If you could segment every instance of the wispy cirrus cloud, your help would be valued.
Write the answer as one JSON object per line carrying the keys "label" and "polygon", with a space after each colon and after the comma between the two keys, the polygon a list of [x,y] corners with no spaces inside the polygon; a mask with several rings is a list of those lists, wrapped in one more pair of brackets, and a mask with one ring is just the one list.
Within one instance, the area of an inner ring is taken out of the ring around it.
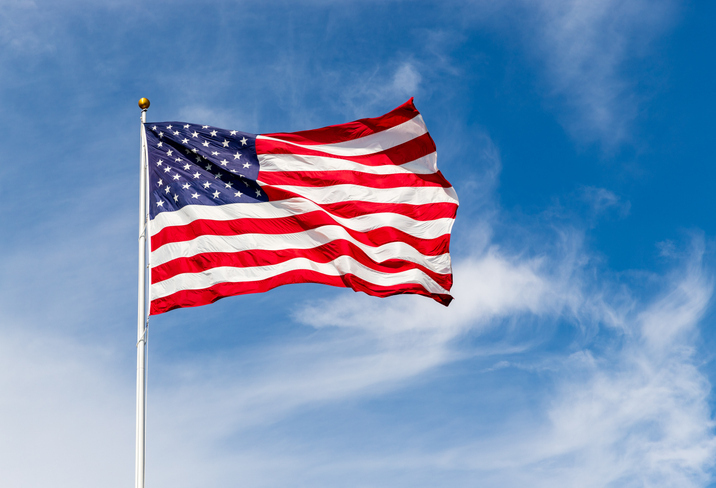
{"label": "wispy cirrus cloud", "polygon": [[503,438],[473,446],[457,458],[496,482],[485,486],[519,486],[528,481],[531,486],[668,486],[691,487],[702,486],[709,481],[716,447],[716,438],[713,433],[714,424],[708,404],[710,384],[700,369],[696,353],[698,325],[707,309],[713,292],[713,279],[701,262],[701,251],[697,245],[688,263],[668,276],[662,294],[644,304],[634,301],[621,310],[612,310],[623,331],[609,346],[600,350],[590,347],[565,356],[549,366],[559,380],[541,423]]}
{"label": "wispy cirrus cloud", "polygon": [[626,3],[613,1],[561,0],[560,1],[522,2],[527,9],[536,14],[526,37],[531,52],[540,60],[544,70],[548,95],[559,100],[564,108],[558,110],[562,123],[568,132],[580,141],[599,142],[607,149],[631,140],[633,124],[639,113],[642,102],[635,88],[647,74],[632,68],[633,63],[638,63],[649,51],[650,44],[665,31],[674,15],[676,6],[668,0],[655,2],[639,1]]}

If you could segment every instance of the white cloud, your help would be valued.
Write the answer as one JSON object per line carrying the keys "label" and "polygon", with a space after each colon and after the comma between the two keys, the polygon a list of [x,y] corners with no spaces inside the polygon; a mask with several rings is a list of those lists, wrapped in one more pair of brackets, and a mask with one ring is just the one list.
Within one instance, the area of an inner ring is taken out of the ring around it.
{"label": "white cloud", "polygon": [[395,92],[405,97],[413,96],[418,90],[421,79],[421,75],[411,63],[404,63],[398,68],[393,77],[392,87]]}
{"label": "white cloud", "polygon": [[563,126],[577,139],[588,142],[599,141],[608,147],[631,139],[632,124],[639,111],[640,101],[635,88],[643,74],[628,74],[629,64],[638,60],[646,53],[648,44],[660,34],[673,16],[673,7],[670,1],[649,2],[642,0],[627,3],[610,0],[593,1],[587,0],[561,0],[524,3],[530,12],[537,12],[531,34],[527,35],[530,50],[542,60],[546,73],[546,79],[553,95],[562,100],[566,107],[562,117]]}
{"label": "white cloud", "polygon": [[18,321],[8,322],[4,316],[0,330],[0,392],[0,467],[3,487],[53,486],[58,487],[97,486],[119,487],[131,484],[133,465],[133,375],[117,375],[115,360],[110,349],[76,342],[47,332],[40,334]]}
{"label": "white cloud", "polygon": [[561,379],[541,426],[526,432],[515,432],[503,445],[484,445],[469,454],[483,460],[473,466],[481,471],[494,473],[496,467],[510,467],[510,474],[500,472],[501,483],[494,486],[517,486],[528,478],[531,486],[668,486],[679,487],[702,486],[708,482],[716,450],[716,438],[713,434],[714,425],[708,404],[709,382],[697,366],[695,352],[699,322],[712,296],[712,284],[697,255],[686,269],[669,277],[664,295],[641,307],[634,302],[634,309],[621,318],[625,332],[614,345],[602,351],[584,349],[565,358],[560,371]]}
{"label": "white cloud", "polygon": [[582,198],[590,204],[596,213],[600,213],[610,208],[616,207],[624,217],[628,214],[630,206],[629,202],[625,202],[621,201],[621,198],[611,191],[603,188],[591,187],[583,187],[581,191],[582,195]]}
{"label": "white cloud", "polygon": [[356,73],[350,81],[341,81],[340,90],[342,102],[354,116],[364,117],[367,110],[371,110],[375,107],[401,103],[412,97],[420,95],[422,76],[418,65],[412,61],[404,61],[392,70],[389,66],[382,65],[375,67],[369,72]]}

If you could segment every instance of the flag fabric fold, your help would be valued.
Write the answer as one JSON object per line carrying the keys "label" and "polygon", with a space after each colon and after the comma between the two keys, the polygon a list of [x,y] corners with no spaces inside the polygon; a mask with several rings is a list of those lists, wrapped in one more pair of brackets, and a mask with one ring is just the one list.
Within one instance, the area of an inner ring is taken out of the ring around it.
{"label": "flag fabric fold", "polygon": [[205,305],[227,296],[262,292],[289,283],[317,283],[345,287],[379,297],[408,293],[426,295],[447,306],[451,302],[452,273],[449,251],[450,234],[458,206],[457,194],[437,168],[436,148],[412,99],[384,116],[317,129],[292,133],[255,134],[181,122],[145,123],[149,179],[150,232],[150,314],[155,315],[177,308]]}

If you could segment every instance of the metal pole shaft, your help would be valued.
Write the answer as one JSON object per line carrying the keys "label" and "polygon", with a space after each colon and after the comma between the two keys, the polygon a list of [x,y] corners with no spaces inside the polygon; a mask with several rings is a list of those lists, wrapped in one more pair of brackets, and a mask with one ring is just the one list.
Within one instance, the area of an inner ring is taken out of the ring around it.
{"label": "metal pole shaft", "polygon": [[135,488],[144,488],[145,470],[146,400],[146,374],[145,370],[146,354],[146,272],[147,212],[147,176],[146,143],[144,131],[144,124],[146,120],[146,108],[142,108],[141,121],[140,187],[139,257],[137,343],[136,424],[135,469]]}

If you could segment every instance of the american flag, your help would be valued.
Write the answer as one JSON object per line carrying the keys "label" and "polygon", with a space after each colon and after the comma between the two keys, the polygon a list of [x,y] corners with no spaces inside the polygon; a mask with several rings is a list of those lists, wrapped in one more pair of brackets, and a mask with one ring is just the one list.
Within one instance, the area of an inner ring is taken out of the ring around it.
{"label": "american flag", "polygon": [[422,294],[448,306],[452,281],[449,240],[458,205],[457,194],[437,168],[436,147],[412,99],[385,115],[320,129],[291,133],[255,134],[181,122],[145,123],[149,183],[150,285],[151,315],[157,315],[176,308],[205,305],[227,296],[263,292],[284,284],[308,282],[344,287],[382,297],[405,293]]}

